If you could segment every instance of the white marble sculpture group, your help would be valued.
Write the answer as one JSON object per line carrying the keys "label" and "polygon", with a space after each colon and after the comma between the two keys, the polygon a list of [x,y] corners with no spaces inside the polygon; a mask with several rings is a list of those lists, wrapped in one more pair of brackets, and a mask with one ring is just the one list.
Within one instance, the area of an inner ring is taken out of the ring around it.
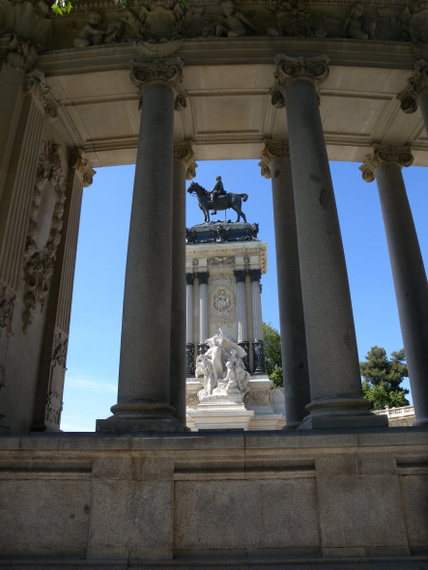
{"label": "white marble sculpture group", "polygon": [[248,384],[250,376],[249,372],[245,368],[244,359],[246,355],[245,350],[235,343],[219,329],[219,332],[205,341],[209,348],[204,354],[198,356],[196,362],[196,376],[203,376],[204,388],[199,391],[198,395],[200,402],[227,398],[231,398],[235,402],[242,402],[243,398],[249,389]]}

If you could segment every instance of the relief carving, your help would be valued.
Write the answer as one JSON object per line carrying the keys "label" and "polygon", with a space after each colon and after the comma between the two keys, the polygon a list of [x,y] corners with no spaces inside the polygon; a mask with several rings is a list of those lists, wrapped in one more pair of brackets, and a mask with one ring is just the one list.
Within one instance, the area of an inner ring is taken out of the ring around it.
{"label": "relief carving", "polygon": [[57,392],[51,392],[48,396],[47,400],[45,417],[46,423],[51,424],[58,426],[60,422],[60,415],[63,408],[63,404],[62,400],[60,396]]}
{"label": "relief carving", "polygon": [[39,307],[41,313],[44,308],[49,288],[49,283],[53,273],[55,258],[58,245],[61,239],[62,219],[64,211],[65,195],[65,183],[59,153],[59,145],[51,142],[45,142],[38,163],[28,230],[23,264],[25,288],[24,302],[25,310],[22,315],[24,334],[33,320],[33,312]]}
{"label": "relief carving", "polygon": [[26,78],[25,87],[26,92],[37,100],[40,105],[43,109],[47,120],[54,120],[57,116],[57,109],[59,108],[59,104],[50,94],[51,88],[46,85],[44,78],[44,74],[42,71],[35,69],[27,74]]}
{"label": "relief carving", "polygon": [[100,25],[102,17],[98,12],[90,11],[87,16],[87,22],[74,40],[74,47],[81,48],[96,45],[114,43],[118,41],[123,28],[123,23],[120,21],[114,22],[106,26]]}
{"label": "relief carving", "polygon": [[226,265],[231,266],[235,264],[235,257],[233,256],[218,256],[207,259],[207,263],[209,265]]}
{"label": "relief carving", "polygon": [[65,367],[68,345],[68,337],[63,338],[61,331],[55,335],[54,347],[51,364],[54,366],[61,366],[65,372],[66,369]]}
{"label": "relief carving", "polygon": [[4,328],[7,336],[12,336],[12,320],[14,308],[15,300],[15,294],[6,287],[0,285],[0,329]]}
{"label": "relief carving", "polygon": [[210,309],[211,315],[211,322],[214,322],[216,326],[228,325],[232,324],[235,318],[235,297],[234,290],[235,286],[233,278],[221,276],[216,278],[215,278],[210,282],[211,296],[211,305]]}
{"label": "relief carving", "polygon": [[37,56],[40,46],[37,46],[32,42],[27,39],[14,34],[12,34],[8,44],[8,51],[6,57],[6,63],[11,67],[18,70],[30,70]]}
{"label": "relief carving", "polygon": [[409,146],[398,147],[390,146],[373,145],[371,153],[366,156],[366,160],[359,168],[362,172],[363,181],[370,182],[374,181],[376,176],[376,170],[383,165],[394,162],[402,166],[410,166],[413,162],[413,157]]}

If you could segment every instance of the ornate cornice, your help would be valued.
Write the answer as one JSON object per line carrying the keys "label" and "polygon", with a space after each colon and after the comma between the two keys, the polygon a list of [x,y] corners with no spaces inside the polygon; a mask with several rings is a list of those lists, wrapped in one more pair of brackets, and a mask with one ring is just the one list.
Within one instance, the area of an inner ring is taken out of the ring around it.
{"label": "ornate cornice", "polygon": [[329,69],[328,65],[329,59],[325,56],[321,56],[309,59],[301,57],[297,58],[293,58],[279,53],[274,59],[276,66],[276,71],[274,75],[276,83],[276,89],[274,88],[272,92],[272,103],[278,107],[278,90],[281,92],[289,85],[293,82],[302,79],[309,80],[318,88],[319,84],[326,80],[329,74]]}
{"label": "ornate cornice", "polygon": [[25,89],[26,93],[35,99],[43,110],[45,114],[45,118],[50,121],[56,119],[58,113],[58,109],[60,105],[50,93],[51,92],[51,88],[47,86],[44,80],[44,73],[39,70],[35,69],[26,75]]}
{"label": "ornate cornice", "polygon": [[186,106],[186,93],[182,85],[183,75],[182,70],[184,62],[180,58],[177,58],[165,61],[156,61],[148,63],[142,63],[134,61],[130,62],[131,72],[131,81],[138,87],[141,101],[145,90],[150,84],[157,83],[162,83],[167,85],[172,88],[175,94],[175,110],[183,110]]}
{"label": "ornate cornice", "polygon": [[262,152],[262,160],[258,164],[261,168],[261,174],[263,177],[268,179],[271,178],[271,166],[274,161],[278,159],[290,157],[289,144],[287,139],[277,140],[270,139],[266,139],[264,142],[264,148]]}
{"label": "ornate cornice", "polygon": [[413,157],[410,146],[397,147],[393,146],[389,146],[373,145],[371,152],[366,158],[365,162],[359,168],[362,172],[363,179],[367,182],[371,182],[375,180],[377,168],[389,163],[397,163],[400,167],[405,166],[410,166],[413,162]]}
{"label": "ornate cornice", "polygon": [[415,64],[415,72],[408,80],[408,84],[406,87],[397,97],[401,102],[401,109],[407,113],[412,113],[416,111],[418,106],[418,97],[424,92],[428,90],[428,64],[423,59]]}
{"label": "ornate cornice", "polygon": [[193,145],[193,141],[188,140],[174,144],[174,159],[178,160],[182,162],[186,168],[186,180],[192,180],[196,176],[196,172],[197,164],[194,159]]}
{"label": "ornate cornice", "polygon": [[93,181],[93,177],[97,172],[90,167],[89,162],[85,157],[85,153],[83,149],[78,148],[73,151],[70,155],[69,166],[74,169],[82,181],[84,187],[87,187],[91,185]]}

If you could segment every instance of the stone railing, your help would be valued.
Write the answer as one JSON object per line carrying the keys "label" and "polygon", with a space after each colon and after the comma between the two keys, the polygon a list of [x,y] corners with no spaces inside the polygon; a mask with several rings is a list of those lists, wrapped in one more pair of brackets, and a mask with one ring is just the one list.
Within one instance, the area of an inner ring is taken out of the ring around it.
{"label": "stone railing", "polygon": [[404,407],[392,408],[387,407],[382,410],[373,411],[377,415],[386,415],[390,418],[399,418],[413,416],[415,415],[414,406],[402,406]]}

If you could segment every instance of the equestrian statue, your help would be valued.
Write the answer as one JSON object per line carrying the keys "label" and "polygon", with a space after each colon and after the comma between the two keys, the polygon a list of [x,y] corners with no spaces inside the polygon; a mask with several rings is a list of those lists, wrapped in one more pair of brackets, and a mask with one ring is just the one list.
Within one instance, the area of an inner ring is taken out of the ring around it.
{"label": "equestrian statue", "polygon": [[246,222],[246,217],[241,208],[242,201],[246,202],[249,196],[245,193],[238,194],[236,193],[225,192],[220,176],[216,176],[216,183],[211,193],[194,181],[189,186],[187,190],[189,194],[196,194],[199,206],[204,214],[204,223],[210,223],[210,209],[215,215],[218,210],[226,210],[230,208],[234,210],[238,215],[237,222],[239,222],[242,215],[242,217],[244,222]]}

